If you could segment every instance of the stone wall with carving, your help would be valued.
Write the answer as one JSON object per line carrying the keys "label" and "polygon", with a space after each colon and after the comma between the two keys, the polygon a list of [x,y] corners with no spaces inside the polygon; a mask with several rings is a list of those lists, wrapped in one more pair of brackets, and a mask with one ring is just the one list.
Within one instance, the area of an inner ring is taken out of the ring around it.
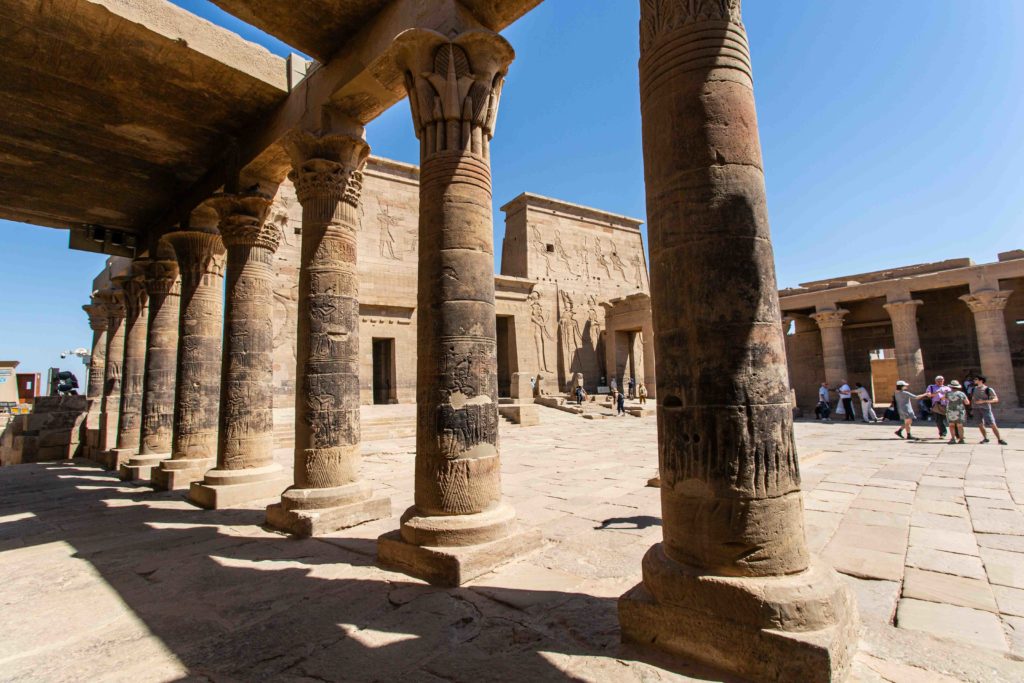
{"label": "stone wall with carving", "polygon": [[605,303],[637,293],[649,293],[647,267],[638,220],[541,196],[524,193],[501,208],[506,214],[506,231],[503,246],[501,271],[503,275],[524,278],[538,282],[531,297],[531,328],[525,338],[530,360],[520,371],[542,373],[553,380],[546,385],[553,391],[556,387],[565,391],[575,373],[582,372],[589,392],[611,379],[605,359]]}

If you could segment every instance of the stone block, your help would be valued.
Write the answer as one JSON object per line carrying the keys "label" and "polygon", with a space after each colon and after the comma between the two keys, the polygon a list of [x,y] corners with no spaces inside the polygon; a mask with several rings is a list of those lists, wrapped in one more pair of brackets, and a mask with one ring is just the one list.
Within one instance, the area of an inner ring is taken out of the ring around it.
{"label": "stone block", "polygon": [[300,537],[317,537],[371,521],[390,517],[392,513],[391,500],[387,497],[372,497],[367,499],[330,507],[311,509],[288,509],[280,503],[274,504],[267,507],[266,523],[268,527]]}
{"label": "stone block", "polygon": [[539,529],[518,527],[506,536],[478,545],[438,547],[415,545],[404,540],[398,530],[381,535],[378,539],[378,564],[385,568],[403,572],[435,585],[454,587],[461,585],[541,547],[542,537]]}
{"label": "stone block", "polygon": [[189,489],[192,482],[202,480],[206,472],[214,466],[213,459],[183,459],[179,460],[166,460],[151,471],[151,482],[154,489],[169,491]]}
{"label": "stone block", "polygon": [[961,642],[965,641],[983,647],[1003,651],[1008,649],[999,617],[992,613],[960,606],[903,598],[899,603],[896,622],[898,627],[923,632]]}
{"label": "stone block", "polygon": [[903,597],[962,606],[992,612],[997,612],[996,602],[992,590],[987,581],[934,572],[908,567],[904,576]]}
{"label": "stone block", "polygon": [[219,509],[243,505],[257,501],[263,501],[277,497],[293,483],[291,473],[282,473],[279,468],[275,476],[237,483],[212,484],[207,481],[190,483],[189,500],[198,506],[209,509]]}
{"label": "stone block", "polygon": [[499,413],[510,420],[514,423],[524,427],[538,425],[540,422],[538,407],[534,404],[513,404],[499,406]]}
{"label": "stone block", "polygon": [[644,581],[619,598],[618,609],[623,641],[640,646],[649,646],[754,680],[825,682],[845,680],[858,643],[858,622],[850,588],[828,567],[818,564],[799,574],[775,577],[721,577],[692,572],[666,558],[658,543],[644,557]]}
{"label": "stone block", "polygon": [[165,453],[161,454],[155,454],[137,455],[129,459],[128,463],[122,465],[119,469],[119,477],[125,481],[147,481],[151,479],[153,469],[159,467],[160,463],[170,458],[170,453]]}

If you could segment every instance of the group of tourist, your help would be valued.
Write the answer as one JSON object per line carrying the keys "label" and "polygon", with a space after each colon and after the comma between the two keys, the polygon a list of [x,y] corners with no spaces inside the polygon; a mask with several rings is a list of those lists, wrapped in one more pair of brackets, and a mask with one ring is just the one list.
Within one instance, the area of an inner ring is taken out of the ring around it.
{"label": "group of tourist", "polygon": [[[980,443],[990,443],[986,427],[990,429],[999,444],[1006,445],[999,432],[992,407],[999,402],[999,397],[983,376],[969,376],[962,385],[957,379],[947,383],[941,374],[919,395],[909,390],[909,382],[898,380],[890,407],[885,411],[883,419],[897,421],[901,424],[894,434],[901,439],[918,440],[911,432],[913,423],[917,416],[914,403],[918,402],[924,416],[935,421],[940,439],[949,436],[948,444],[965,444],[964,424],[975,415],[982,439]],[[853,394],[857,394],[861,407],[862,421],[866,423],[882,422],[875,412],[870,392],[860,383],[855,383],[855,391],[844,379],[836,392],[839,398],[836,405],[836,414],[844,416],[845,421],[856,421]],[[830,388],[826,381],[819,388],[818,401],[815,411],[816,419],[831,422]]]}

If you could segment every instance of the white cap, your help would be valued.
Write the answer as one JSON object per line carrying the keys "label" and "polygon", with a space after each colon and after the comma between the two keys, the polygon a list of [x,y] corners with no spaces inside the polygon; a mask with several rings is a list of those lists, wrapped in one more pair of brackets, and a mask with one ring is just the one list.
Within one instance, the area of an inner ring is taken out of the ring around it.
{"label": "white cap", "polygon": [[906,381],[900,380],[896,382],[896,386],[907,386],[908,384]]}

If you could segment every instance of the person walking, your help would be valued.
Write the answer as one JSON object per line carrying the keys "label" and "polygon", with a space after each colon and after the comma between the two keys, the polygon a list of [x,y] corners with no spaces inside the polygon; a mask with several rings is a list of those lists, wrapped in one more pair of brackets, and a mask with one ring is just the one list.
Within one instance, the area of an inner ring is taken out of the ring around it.
{"label": "person walking", "polygon": [[879,421],[877,415],[874,410],[872,398],[868,390],[859,381],[856,385],[856,392],[860,398],[863,423],[874,423]]}
{"label": "person walking", "polygon": [[645,405],[648,394],[648,392],[644,383],[640,383],[638,390],[638,394],[639,400],[640,405]]}
{"label": "person walking", "polygon": [[628,384],[628,398],[632,399],[636,399],[636,385],[635,378],[630,377]]}
{"label": "person walking", "polygon": [[950,391],[946,393],[946,412],[945,417],[948,422],[950,437],[948,444],[964,444],[964,423],[966,415],[966,407],[971,403],[957,379],[948,384]]}
{"label": "person walking", "polygon": [[940,438],[946,438],[948,427],[946,416],[946,405],[947,401],[946,396],[950,392],[950,387],[945,385],[945,381],[943,376],[940,375],[935,377],[934,383],[928,386],[926,393],[926,398],[930,400],[930,412],[935,420]]}
{"label": "person walking", "polygon": [[990,443],[985,429],[987,425],[992,431],[1000,445],[1008,445],[1006,441],[1002,439],[991,407],[999,402],[999,398],[994,389],[988,386],[986,378],[978,375],[975,379],[973,406],[978,417],[978,424],[982,437],[981,444]]}
{"label": "person walking", "polygon": [[621,392],[617,392],[617,415],[625,415],[625,394]]}
{"label": "person walking", "polygon": [[[900,379],[896,384],[896,391],[894,397],[897,407],[898,414],[903,424],[895,432],[896,436],[902,439],[905,438],[909,440],[919,440],[911,434],[912,424],[916,416],[913,407],[913,401],[923,398],[926,394],[917,395],[907,390],[908,383]],[[906,430],[906,437],[902,434]]]}
{"label": "person walking", "polygon": [[829,388],[827,382],[823,382],[819,388],[818,393],[818,402],[815,408],[816,419],[821,419],[826,422],[830,422],[830,418],[831,410],[829,400]]}
{"label": "person walking", "polygon": [[855,417],[853,408],[852,393],[851,389],[846,380],[842,380],[842,381],[838,391],[839,396],[842,403],[842,407],[845,414],[845,421],[855,421]]}
{"label": "person walking", "polygon": [[583,388],[579,386],[575,387],[575,395],[578,406],[581,406],[583,402]]}

